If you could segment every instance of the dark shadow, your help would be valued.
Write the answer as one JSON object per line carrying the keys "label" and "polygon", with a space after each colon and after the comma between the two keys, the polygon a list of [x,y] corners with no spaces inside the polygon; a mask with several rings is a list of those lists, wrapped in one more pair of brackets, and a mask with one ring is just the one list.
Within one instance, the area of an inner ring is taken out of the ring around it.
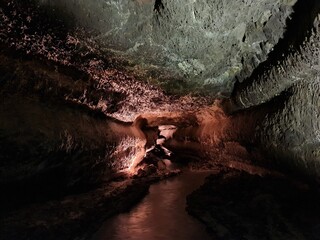
{"label": "dark shadow", "polygon": [[314,240],[319,239],[320,229],[320,209],[319,205],[320,197],[320,193],[318,189],[304,182],[276,173],[270,173],[262,176],[249,174],[247,172],[228,169],[225,171],[211,176],[206,179],[206,183],[197,190],[187,197],[187,211],[205,224],[217,239],[310,239]]}
{"label": "dark shadow", "polygon": [[154,11],[160,14],[161,14],[161,12],[164,8],[164,6],[162,2],[162,0],[155,0],[154,9]]}

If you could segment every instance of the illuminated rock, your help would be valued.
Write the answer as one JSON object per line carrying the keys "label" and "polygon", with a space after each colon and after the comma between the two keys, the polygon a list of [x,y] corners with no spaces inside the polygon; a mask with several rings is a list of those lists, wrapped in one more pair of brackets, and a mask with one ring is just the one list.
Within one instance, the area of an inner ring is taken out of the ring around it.
{"label": "illuminated rock", "polygon": [[98,31],[95,37],[103,46],[128,58],[133,62],[158,71],[158,75],[166,75],[168,71],[172,73],[162,80],[158,78],[159,83],[168,90],[176,84],[171,82],[170,75],[184,78],[181,84],[177,83],[180,89],[179,92],[191,92],[194,87],[214,96],[223,95],[228,96],[231,92],[236,78],[242,80],[250,75],[259,64],[267,59],[268,54],[283,36],[286,27],[286,23],[292,13],[296,0],[284,1],[279,0],[247,1],[233,1],[227,3],[223,1],[187,0],[182,1],[170,0],[155,1],[149,0],[117,1],[118,0],[96,1],[75,0],[71,1],[59,0],[55,1],[41,0],[41,4],[67,9],[76,18],[78,23],[90,30]]}

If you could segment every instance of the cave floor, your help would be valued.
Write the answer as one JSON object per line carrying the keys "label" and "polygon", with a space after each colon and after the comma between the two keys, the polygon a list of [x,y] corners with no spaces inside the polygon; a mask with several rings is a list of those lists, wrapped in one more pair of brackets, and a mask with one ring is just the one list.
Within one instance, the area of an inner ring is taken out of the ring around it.
{"label": "cave floor", "polygon": [[320,227],[320,210],[319,206],[320,192],[318,187],[289,176],[272,172],[263,175],[251,174],[245,171],[240,171],[237,169],[225,169],[225,170],[209,176],[204,185],[187,197],[187,212],[206,225],[214,240],[215,239],[305,239],[314,240],[319,239]]}
{"label": "cave floor", "polygon": [[[274,171],[242,163],[228,162],[229,166],[218,163],[210,168],[215,172],[206,179],[206,183],[187,198],[188,212],[207,226],[213,239],[265,239],[272,236],[280,237],[274,239],[314,239],[320,222],[320,210],[318,206],[320,195],[318,190],[307,183]],[[121,212],[128,211],[146,195],[151,184],[167,177],[174,177],[178,172],[170,173],[166,172],[160,173],[142,173],[130,177],[124,174],[119,174],[110,182],[94,190],[85,193],[67,196],[63,198],[25,206],[9,211],[4,212],[1,217],[1,238],[10,240],[29,239],[38,240],[49,239],[89,239],[105,220]]]}
{"label": "cave floor", "polygon": [[23,239],[53,239],[78,239],[89,238],[97,230],[104,220],[118,213],[127,211],[144,197],[148,192],[150,184],[175,175],[179,173],[179,171],[167,172],[151,173],[142,177],[137,174],[133,175],[126,172],[115,174],[113,178],[96,189],[83,193],[65,196],[59,199],[51,200],[14,207],[9,209],[1,209],[1,229],[0,233],[1,239],[10,239],[14,240]]}

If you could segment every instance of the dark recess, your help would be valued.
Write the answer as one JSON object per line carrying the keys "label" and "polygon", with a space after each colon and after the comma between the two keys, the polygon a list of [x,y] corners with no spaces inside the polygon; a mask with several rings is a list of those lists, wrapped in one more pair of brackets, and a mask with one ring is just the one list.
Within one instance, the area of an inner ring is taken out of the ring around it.
{"label": "dark recess", "polygon": [[164,10],[164,4],[163,6],[162,0],[155,0],[154,9],[154,11],[160,14],[162,10],[163,8]]}

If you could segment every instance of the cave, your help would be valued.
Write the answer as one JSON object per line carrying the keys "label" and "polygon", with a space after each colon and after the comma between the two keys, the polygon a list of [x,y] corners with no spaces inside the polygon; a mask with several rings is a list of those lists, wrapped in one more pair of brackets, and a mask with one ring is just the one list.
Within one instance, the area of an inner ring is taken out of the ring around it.
{"label": "cave", "polygon": [[320,236],[320,0],[237,0],[231,1],[181,0],[0,0],[0,239],[10,240],[151,239],[213,239],[217,240],[294,239],[317,240]]}

